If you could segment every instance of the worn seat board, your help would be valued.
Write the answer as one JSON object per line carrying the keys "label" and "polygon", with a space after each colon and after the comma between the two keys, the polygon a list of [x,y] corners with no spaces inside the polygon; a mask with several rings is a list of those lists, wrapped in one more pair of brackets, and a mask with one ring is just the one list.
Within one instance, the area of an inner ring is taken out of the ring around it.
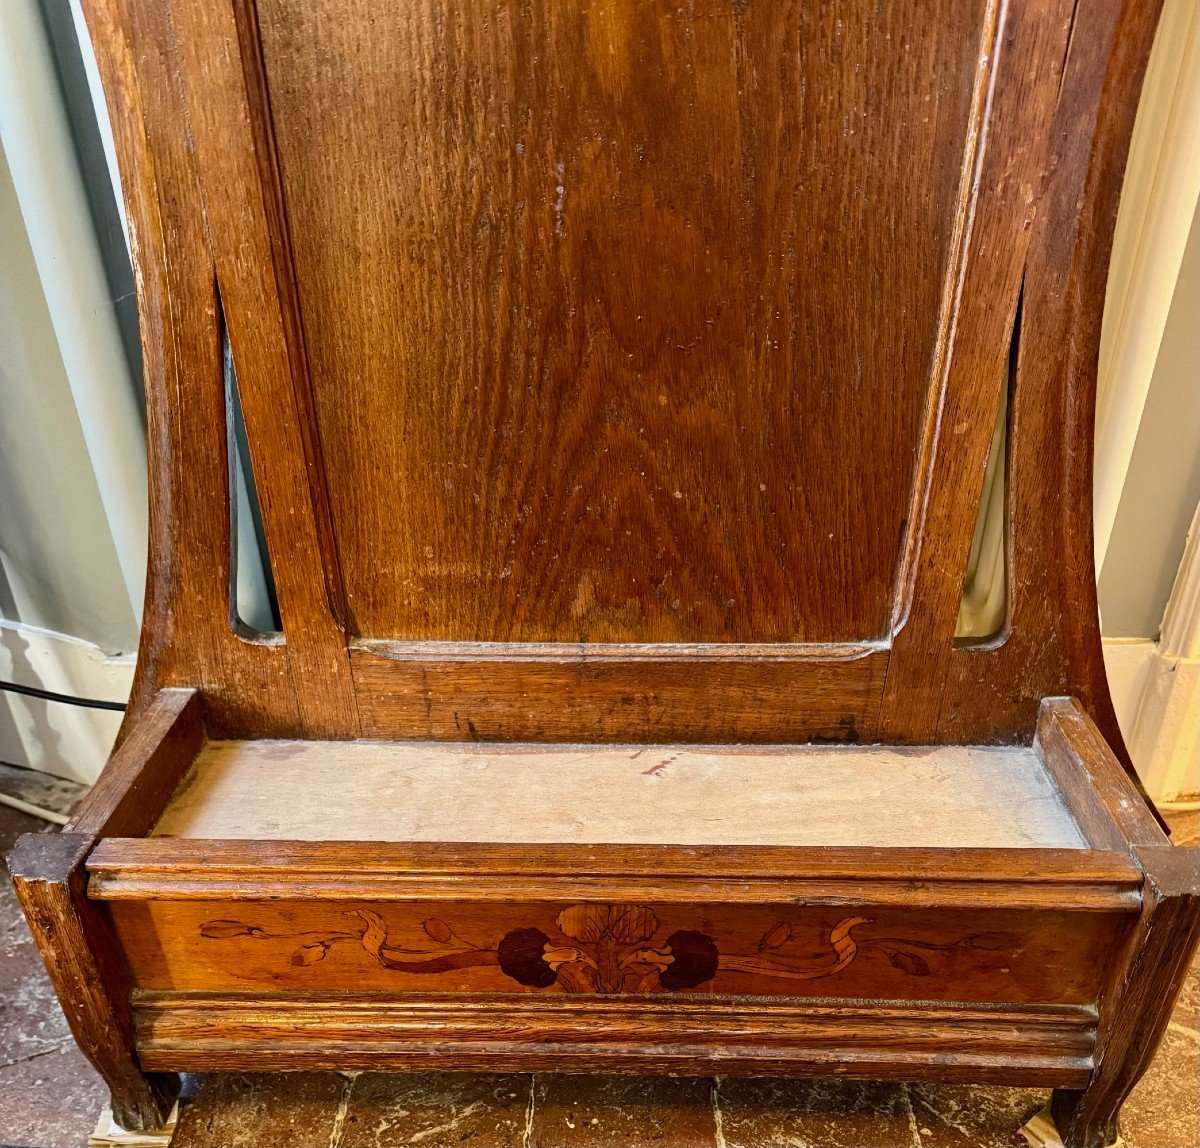
{"label": "worn seat board", "polygon": [[531,843],[834,846],[1035,847],[1084,848],[1083,839],[1033,749],[1005,747],[823,747],[475,745],[423,742],[331,742],[261,740],[209,742],[153,830],[157,836],[222,839],[439,841]]}

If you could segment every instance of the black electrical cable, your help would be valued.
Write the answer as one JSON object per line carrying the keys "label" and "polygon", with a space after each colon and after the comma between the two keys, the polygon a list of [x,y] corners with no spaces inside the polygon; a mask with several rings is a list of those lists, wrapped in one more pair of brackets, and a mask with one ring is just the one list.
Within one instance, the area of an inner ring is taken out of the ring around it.
{"label": "black electrical cable", "polygon": [[108,710],[122,712],[126,709],[126,705],[120,702],[83,698],[8,682],[0,681],[0,691],[7,691],[48,701],[67,704],[85,708]]}

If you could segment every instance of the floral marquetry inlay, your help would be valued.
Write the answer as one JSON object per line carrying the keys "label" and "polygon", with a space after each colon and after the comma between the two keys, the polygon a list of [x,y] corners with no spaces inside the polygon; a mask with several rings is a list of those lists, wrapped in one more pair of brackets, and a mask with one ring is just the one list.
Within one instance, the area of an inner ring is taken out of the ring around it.
{"label": "floral marquetry inlay", "polygon": [[861,935],[870,918],[848,915],[827,931],[810,930],[803,952],[793,923],[779,919],[754,942],[723,952],[711,935],[698,929],[678,929],[665,936],[653,908],[631,904],[575,904],[561,910],[547,928],[529,924],[512,928],[493,943],[482,944],[463,937],[441,917],[427,917],[420,923],[425,943],[418,947],[404,947],[392,936],[382,915],[364,908],[347,915],[347,929],[291,933],[269,932],[250,922],[226,919],[207,921],[199,930],[204,938],[217,941],[235,938],[286,939],[298,942],[290,958],[293,966],[309,966],[326,959],[338,946],[359,944],[381,967],[411,974],[434,975],[473,967],[496,966],[510,979],[530,988],[597,994],[670,992],[703,988],[722,971],[795,981],[824,979],[840,973],[867,948],[878,949],[895,969],[914,977],[930,976],[928,953],[958,948],[996,950],[1010,946],[1016,939],[1001,933],[976,934],[948,944]]}

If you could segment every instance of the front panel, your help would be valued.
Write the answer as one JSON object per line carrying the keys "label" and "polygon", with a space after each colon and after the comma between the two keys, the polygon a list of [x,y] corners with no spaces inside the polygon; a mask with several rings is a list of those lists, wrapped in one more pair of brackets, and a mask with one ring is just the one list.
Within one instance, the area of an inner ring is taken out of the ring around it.
{"label": "front panel", "polygon": [[1078,1005],[1095,1003],[1127,915],[1118,913],[941,910],[924,912],[877,905],[830,906],[576,902],[491,904],[465,901],[397,905],[363,900],[331,903],[115,901],[109,904],[139,989],[226,992],[457,993],[520,993],[605,995],[679,994]]}

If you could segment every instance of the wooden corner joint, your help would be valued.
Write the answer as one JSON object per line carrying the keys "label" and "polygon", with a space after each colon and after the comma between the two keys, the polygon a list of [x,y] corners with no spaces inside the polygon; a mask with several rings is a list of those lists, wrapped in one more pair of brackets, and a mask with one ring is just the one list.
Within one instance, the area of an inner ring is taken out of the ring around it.
{"label": "wooden corner joint", "polygon": [[25,885],[68,882],[74,873],[82,871],[87,857],[95,843],[91,835],[65,832],[26,833],[18,838],[8,858],[9,869],[15,885]]}
{"label": "wooden corner joint", "polygon": [[1035,748],[1060,791],[1062,797],[1092,847],[1134,854],[1141,848],[1154,849],[1171,845],[1139,782],[1127,772],[1077,698],[1053,697],[1042,700],[1035,735]]}
{"label": "wooden corner joint", "polygon": [[1055,1092],[1052,1108],[1058,1129],[1069,1148],[1103,1148],[1115,1140],[1120,1106],[1148,1068],[1162,1038],[1200,938],[1200,847],[1174,846],[1164,839],[1163,843],[1131,846],[1131,854],[1144,873],[1142,912],[1131,933],[1123,957],[1117,961],[1101,1010],[1092,1079],[1084,1090]]}
{"label": "wooden corner joint", "polygon": [[149,830],[194,759],[205,737],[199,692],[194,689],[168,688],[159,691],[131,729],[66,827],[67,831],[97,839],[107,836],[141,836]]}
{"label": "wooden corner joint", "polygon": [[1136,846],[1133,851],[1134,857],[1145,874],[1148,886],[1157,900],[1181,899],[1192,906],[1195,914],[1200,914],[1200,845],[1174,845],[1168,842],[1164,844]]}

